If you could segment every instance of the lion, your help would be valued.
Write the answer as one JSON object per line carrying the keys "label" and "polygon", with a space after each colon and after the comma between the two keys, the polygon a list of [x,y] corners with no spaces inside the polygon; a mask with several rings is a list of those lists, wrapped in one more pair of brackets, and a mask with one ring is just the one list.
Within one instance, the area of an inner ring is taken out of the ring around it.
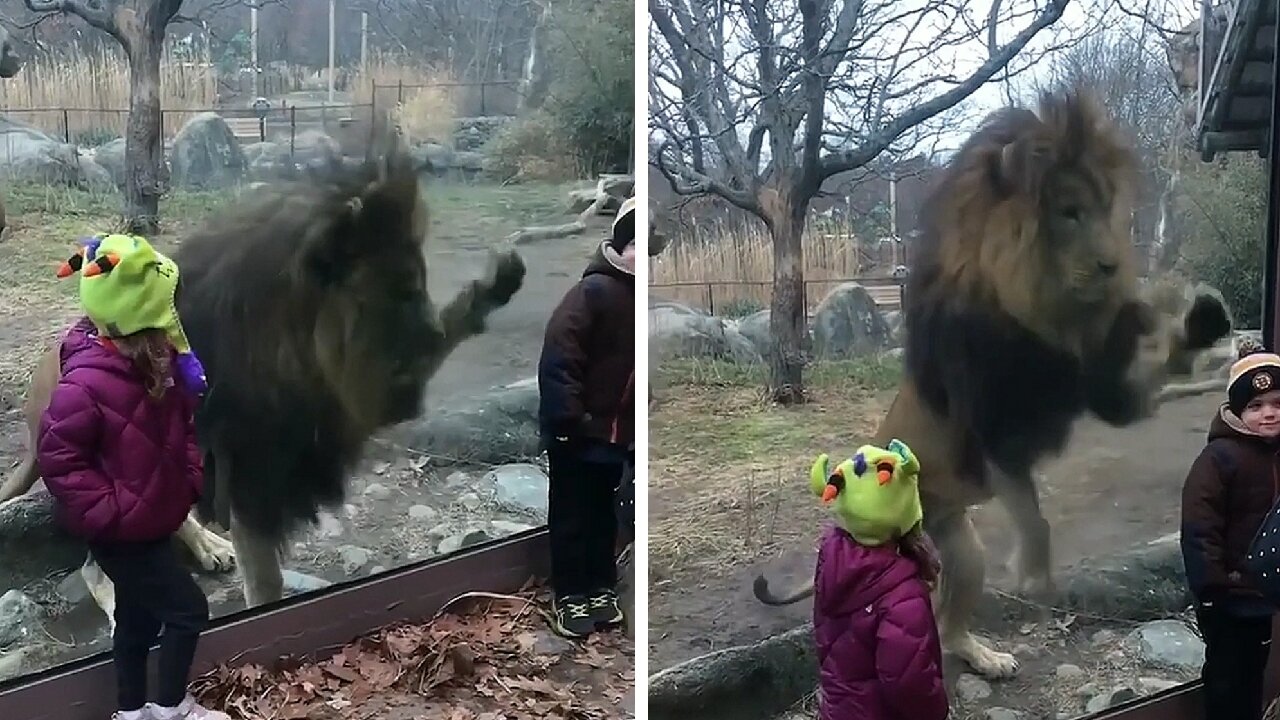
{"label": "lion", "polygon": [[[1037,111],[1010,107],[993,112],[950,161],[923,210],[921,235],[906,288],[904,375],[896,396],[871,444],[880,445],[898,437],[920,457],[925,530],[938,545],[944,567],[934,603],[944,646],[988,678],[1010,677],[1019,667],[1013,655],[997,652],[970,633],[970,618],[985,589],[985,553],[971,521],[969,507],[997,499],[1009,510],[1018,538],[1015,563],[1021,591],[1040,597],[1052,592],[1050,530],[1041,510],[1032,467],[1065,449],[1074,421],[1087,412],[1114,426],[1126,426],[1152,415],[1167,381],[1191,369],[1195,356],[1231,332],[1231,316],[1219,292],[1205,285],[1171,290],[1165,284],[1139,285],[1130,241],[1137,157],[1095,101],[1080,88],[1044,93]],[[767,604],[786,604],[810,595],[810,586],[776,598],[763,575],[754,584],[756,597]]]}
{"label": "lion", "polygon": [[[260,188],[186,238],[174,256],[182,271],[177,304],[189,341],[206,370],[210,387],[195,418],[208,480],[204,498],[177,536],[206,567],[222,567],[233,558],[241,569],[246,605],[254,607],[283,598],[281,554],[292,531],[317,520],[319,509],[343,504],[347,475],[376,431],[421,415],[428,382],[459,343],[484,331],[487,315],[506,304],[522,285],[526,268],[518,252],[493,253],[488,271],[437,312],[428,291],[424,246],[429,215],[414,166],[392,133],[378,152],[354,166],[335,161],[302,177]],[[56,347],[44,356],[33,378],[24,410],[32,440],[59,374]],[[39,476],[31,454],[0,491],[0,502],[27,491]],[[114,590],[90,561],[82,570],[99,605],[109,614]],[[231,544],[201,525],[198,515],[215,517],[230,530]]]}

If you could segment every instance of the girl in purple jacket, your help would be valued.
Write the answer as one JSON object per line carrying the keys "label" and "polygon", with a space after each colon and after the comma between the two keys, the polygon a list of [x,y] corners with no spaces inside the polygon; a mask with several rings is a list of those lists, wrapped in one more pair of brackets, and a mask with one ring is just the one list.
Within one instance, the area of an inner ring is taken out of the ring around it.
{"label": "girl in purple jacket", "polygon": [[[188,346],[175,309],[179,268],[139,236],[114,235],[92,239],[58,271],[61,278],[80,272],[80,299],[86,315],[66,333],[60,348],[61,377],[42,418],[36,448],[37,462],[63,525],[87,541],[92,558],[115,584],[116,601],[113,652],[118,691],[117,720],[229,720],[229,716],[199,706],[186,690],[198,638],[209,620],[206,596],[179,562],[172,540],[203,488],[202,457],[196,442],[193,413],[204,386],[203,371]],[[160,637],[159,682],[154,702],[147,702],[147,658],[156,637]]]}
{"label": "girl in purple jacket", "polygon": [[819,548],[814,586],[814,629],[820,668],[820,716],[822,720],[944,720],[950,712],[943,681],[941,647],[929,595],[940,568],[937,552],[921,528],[922,515],[917,485],[918,462],[907,446],[894,439],[886,449],[863,445],[854,456],[830,470],[827,454],[821,455],[811,469],[811,489],[833,507],[838,522],[825,533]]}

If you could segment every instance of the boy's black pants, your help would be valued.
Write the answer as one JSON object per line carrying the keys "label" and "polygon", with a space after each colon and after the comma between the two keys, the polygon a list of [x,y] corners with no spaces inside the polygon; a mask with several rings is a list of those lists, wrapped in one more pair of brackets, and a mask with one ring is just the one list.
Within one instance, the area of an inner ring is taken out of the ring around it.
{"label": "boy's black pants", "polygon": [[576,442],[552,441],[548,447],[549,477],[548,526],[551,556],[551,583],[556,596],[583,595],[605,588],[614,588],[616,581],[615,547],[618,530],[614,493],[622,477],[624,463],[593,462],[583,459],[582,447]]}
{"label": "boy's black pants", "polygon": [[207,599],[188,571],[180,563],[171,538],[158,541],[138,543],[90,544],[90,554],[115,585],[116,603],[115,616],[116,626],[112,649],[117,678],[119,708],[126,711],[141,708],[147,701],[147,660],[150,649],[163,630],[160,645],[157,704],[166,707],[177,706],[185,698],[190,670],[200,634],[208,624],[209,610]]}
{"label": "boy's black pants", "polygon": [[1251,617],[1231,614],[1219,605],[1198,605],[1196,611],[1197,622],[1206,647],[1201,677],[1204,684],[1206,717],[1215,720],[1259,720],[1263,711],[1263,681],[1270,648],[1271,616]]}

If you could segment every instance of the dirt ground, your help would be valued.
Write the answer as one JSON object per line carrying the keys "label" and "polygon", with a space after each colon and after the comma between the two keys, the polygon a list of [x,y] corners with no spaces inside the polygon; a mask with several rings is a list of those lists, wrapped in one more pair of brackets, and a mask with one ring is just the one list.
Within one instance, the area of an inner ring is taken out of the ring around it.
{"label": "dirt ground", "polygon": [[[810,404],[788,410],[761,402],[757,385],[735,378],[714,382],[702,370],[696,383],[667,379],[650,424],[650,561],[649,640],[651,669],[656,670],[712,650],[755,641],[800,624],[812,613],[808,602],[782,608],[765,607],[752,596],[751,581],[761,571],[778,587],[788,587],[812,576],[813,546],[824,512],[806,493],[803,478],[818,452],[848,453],[873,432],[891,398],[891,379],[826,379],[810,387]],[[1054,530],[1056,566],[1176,532],[1181,483],[1203,440],[1218,399],[1211,394],[1170,403],[1154,419],[1127,429],[1114,429],[1095,421],[1082,421],[1064,457],[1044,466],[1041,487],[1046,514]],[[978,513],[978,523],[988,550],[989,578],[998,588],[1010,579],[1004,567],[1011,546],[1002,511],[989,506]]]}
{"label": "dirt ground", "polygon": [[[537,509],[500,506],[484,466],[426,467],[425,459],[408,453],[390,462],[367,462],[351,482],[348,503],[294,542],[286,567],[322,580],[338,581],[436,554],[479,532],[492,539],[543,523]],[[39,188],[5,188],[9,228],[0,247],[6,261],[0,273],[0,413],[0,475],[12,472],[24,451],[19,408],[33,363],[75,314],[74,284],[53,277],[55,265],[67,256],[77,238],[111,226],[118,198]],[[520,248],[528,269],[523,287],[508,306],[491,315],[487,333],[464,344],[447,361],[429,387],[428,410],[534,374],[546,320],[564,292],[575,282],[608,223],[602,219],[599,231],[589,230],[587,235],[527,245]],[[426,189],[433,217],[428,252],[430,292],[437,303],[447,302],[469,279],[481,275],[489,248],[501,245],[507,235],[522,226],[560,222],[566,207],[565,186],[474,186],[437,183]],[[69,601],[55,593],[59,577],[39,587],[23,588],[51,614],[46,626],[57,649],[42,662],[64,661],[103,649],[107,641],[105,620],[90,599]],[[178,194],[162,203],[165,231],[156,241],[161,248],[172,248],[185,229],[230,201],[229,196]],[[235,573],[200,577],[217,616],[244,606]],[[26,662],[25,671],[39,669]]]}

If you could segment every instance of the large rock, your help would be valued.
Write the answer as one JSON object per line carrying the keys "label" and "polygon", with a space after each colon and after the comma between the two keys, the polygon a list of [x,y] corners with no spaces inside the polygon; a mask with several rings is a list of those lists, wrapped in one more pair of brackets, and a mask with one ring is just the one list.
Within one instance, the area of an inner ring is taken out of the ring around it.
{"label": "large rock", "polygon": [[223,118],[214,112],[204,112],[194,116],[183,126],[174,139],[171,158],[171,180],[174,187],[209,190],[230,187],[240,182],[246,175],[247,165],[244,155],[233,133]]}
{"label": "large rock", "polygon": [[1205,644],[1185,623],[1175,620],[1159,620],[1143,624],[1131,634],[1130,642],[1137,646],[1141,653],[1143,659],[1148,665],[1191,671],[1199,670],[1203,664],[1205,655]]}
{"label": "large rock", "polygon": [[[332,157],[337,157],[341,155],[341,150],[337,141],[322,131],[318,130],[307,130],[295,135],[293,143],[293,162],[299,166],[326,162]],[[286,145],[285,150],[289,150]]]}
{"label": "large rock", "polygon": [[87,555],[87,545],[61,530],[53,515],[53,499],[45,489],[39,488],[0,505],[0,578],[19,588],[38,579],[74,571],[82,565]]}
{"label": "large rock", "polygon": [[242,150],[248,169],[249,177],[255,180],[269,181],[287,176],[292,169],[287,146],[271,141],[253,143],[243,146]]}
{"label": "large rock", "polygon": [[650,346],[660,359],[680,357],[723,359],[743,363],[759,363],[762,358],[755,345],[733,327],[728,326],[722,319],[670,302],[650,306],[648,328]]}
{"label": "large rock", "polygon": [[537,420],[538,392],[536,378],[529,378],[493,390],[464,405],[431,409],[420,419],[398,426],[387,433],[390,439],[428,454],[446,458],[461,458],[471,462],[494,465],[536,457],[540,453]]}
{"label": "large rock", "polygon": [[442,174],[454,165],[454,152],[452,148],[442,144],[431,142],[426,142],[411,148],[410,155],[414,161],[416,170],[420,173],[427,172],[434,174]]}
{"label": "large rock", "polygon": [[844,283],[831,291],[822,301],[815,312],[812,324],[813,348],[816,357],[826,359],[844,359],[871,355],[890,348],[892,331],[868,291],[859,283]]}
{"label": "large rock", "polygon": [[774,717],[811,692],[817,681],[817,665],[810,623],[752,645],[727,648],[686,662],[651,675],[648,684],[648,717],[652,720],[763,720]]}
{"label": "large rock", "polygon": [[771,310],[765,309],[739,319],[725,322],[727,326],[731,326],[744,337],[750,341],[762,357],[766,357],[770,350],[772,343],[770,328]]}
{"label": "large rock", "polygon": [[473,151],[478,150],[497,134],[497,132],[509,122],[511,118],[503,116],[476,116],[478,117],[462,118],[458,119],[453,138],[453,146],[460,151]]}
{"label": "large rock", "polygon": [[40,634],[42,627],[42,614],[39,604],[17,589],[11,589],[0,596],[0,648],[5,648]]}
{"label": "large rock", "polygon": [[496,498],[499,503],[519,512],[531,513],[541,518],[546,518],[547,510],[549,479],[539,466],[528,463],[513,463],[499,466],[489,472],[485,479],[494,483],[496,488]]}
{"label": "large rock", "polygon": [[113,184],[118,188],[123,187],[126,181],[125,164],[125,148],[126,142],[124,138],[117,138],[95,148],[92,152],[93,160],[106,171],[110,177]]}
{"label": "large rock", "polygon": [[95,162],[91,153],[55,139],[35,128],[7,118],[0,118],[0,175],[7,180],[76,188],[110,190],[112,186],[109,173]]}

